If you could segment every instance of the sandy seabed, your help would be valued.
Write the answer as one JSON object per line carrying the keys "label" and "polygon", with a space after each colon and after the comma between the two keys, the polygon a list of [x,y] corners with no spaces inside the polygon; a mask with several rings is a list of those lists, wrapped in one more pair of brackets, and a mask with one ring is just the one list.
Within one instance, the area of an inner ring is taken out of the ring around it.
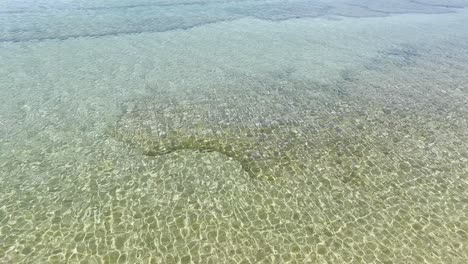
{"label": "sandy seabed", "polygon": [[[9,26],[0,36],[0,263],[466,263],[468,259],[468,150],[468,15],[465,1],[396,1],[392,6],[364,1],[359,3],[342,0],[315,3],[274,1],[143,2],[119,6],[87,3],[71,6],[65,2],[49,8],[56,17],[45,19],[42,8],[5,6],[0,20]],[[73,27],[74,23],[87,20],[92,26]],[[44,18],[43,29],[34,27],[38,17]],[[157,19],[147,10],[163,13],[166,17]],[[129,14],[126,24],[119,14]],[[170,13],[183,14],[183,21]],[[104,21],[97,27],[98,17]]]}

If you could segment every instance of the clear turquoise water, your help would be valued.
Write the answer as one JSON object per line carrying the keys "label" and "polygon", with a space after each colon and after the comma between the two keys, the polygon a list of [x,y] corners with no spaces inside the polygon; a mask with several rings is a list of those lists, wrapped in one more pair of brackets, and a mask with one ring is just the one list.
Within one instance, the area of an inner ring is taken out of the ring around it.
{"label": "clear turquoise water", "polygon": [[468,259],[468,102],[468,0],[356,1],[347,0],[295,1],[216,0],[200,1],[7,1],[0,2],[0,263],[466,263]]}

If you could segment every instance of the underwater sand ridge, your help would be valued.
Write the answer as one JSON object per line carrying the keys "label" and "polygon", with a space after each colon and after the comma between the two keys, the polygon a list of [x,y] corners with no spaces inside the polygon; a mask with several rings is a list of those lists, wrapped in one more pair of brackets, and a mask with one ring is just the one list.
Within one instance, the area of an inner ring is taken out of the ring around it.
{"label": "underwater sand ridge", "polygon": [[[452,138],[460,139],[466,136],[462,127],[439,118],[439,110],[427,111],[436,105],[431,99],[446,104],[447,96],[431,97],[425,92],[428,99],[415,103],[406,102],[407,107],[402,111],[396,107],[404,102],[397,102],[399,90],[388,93],[386,97],[371,92],[366,95],[361,90],[370,91],[364,87],[375,89],[390,89],[381,87],[366,78],[366,72],[358,71],[347,71],[339,77],[334,85],[327,86],[319,85],[312,80],[292,80],[289,73],[257,79],[244,77],[243,84],[250,87],[235,87],[236,81],[210,95],[209,89],[196,96],[186,94],[181,98],[166,101],[167,95],[130,102],[126,112],[121,117],[113,132],[115,137],[141,149],[142,154],[148,156],[159,156],[182,150],[219,153],[238,162],[251,177],[272,180],[302,175],[322,162],[338,162],[334,166],[345,171],[339,178],[345,183],[356,182],[376,184],[375,179],[367,179],[360,177],[353,167],[371,157],[379,157],[383,163],[377,166],[387,167],[392,163],[400,164],[395,168],[415,165],[423,170],[420,174],[424,174],[424,164],[429,161],[416,161],[415,157],[428,158],[424,151],[417,147],[417,141],[425,138],[426,144],[437,144],[444,149],[448,143],[434,138],[442,133],[439,129],[446,128],[443,133],[450,133]],[[403,66],[412,69],[424,58],[411,47],[402,46],[402,48],[382,51],[377,59],[372,60],[373,68],[372,74],[386,78],[389,70],[394,71]],[[405,93],[421,95],[420,81],[411,86],[411,79],[399,79],[411,87]],[[395,148],[395,144],[407,144],[410,148]],[[433,167],[442,166],[433,155]],[[420,107],[426,108],[422,115],[410,114],[420,112]],[[394,126],[401,127],[401,131],[394,131]],[[406,76],[412,77],[415,73],[410,71]],[[411,101],[412,96],[406,96],[406,101]],[[392,177],[387,177],[384,182],[390,182]],[[342,164],[345,159],[350,164]],[[382,161],[389,158],[391,162]]]}

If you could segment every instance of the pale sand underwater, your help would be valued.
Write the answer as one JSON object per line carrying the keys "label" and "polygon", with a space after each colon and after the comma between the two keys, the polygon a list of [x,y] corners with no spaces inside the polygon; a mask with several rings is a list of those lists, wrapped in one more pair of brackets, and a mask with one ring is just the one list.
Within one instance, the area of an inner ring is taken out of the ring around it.
{"label": "pale sand underwater", "polygon": [[0,53],[0,263],[466,263],[468,259],[468,40],[468,2],[431,0],[369,1],[333,0],[311,1],[110,1],[100,2],[64,1],[6,2],[0,5]]}

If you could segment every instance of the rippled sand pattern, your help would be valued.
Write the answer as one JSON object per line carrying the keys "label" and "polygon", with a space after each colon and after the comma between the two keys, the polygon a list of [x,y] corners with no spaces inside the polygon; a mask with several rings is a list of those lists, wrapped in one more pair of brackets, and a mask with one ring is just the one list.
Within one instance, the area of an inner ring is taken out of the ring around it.
{"label": "rippled sand pattern", "polygon": [[[314,82],[297,82],[284,75],[252,81],[242,75],[246,91],[228,87],[216,96],[200,95],[183,97],[181,103],[165,102],[169,95],[159,95],[154,98],[132,101],[119,121],[114,136],[138,147],[151,162],[174,160],[173,169],[180,171],[160,185],[174,184],[169,194],[183,204],[178,219],[172,219],[174,229],[187,228],[186,233],[174,236],[172,242],[184,247],[192,240],[210,241],[208,248],[229,248],[224,254],[233,261],[248,260],[252,262],[322,261],[337,262],[364,261],[397,262],[404,259],[411,262],[462,262],[467,256],[467,202],[466,175],[468,167],[468,134],[466,89],[452,88],[451,80],[435,80],[426,73],[431,68],[430,74],[441,74],[443,62],[433,58],[444,58],[444,54],[422,54],[409,59],[405,48],[381,52],[387,61],[379,61],[379,68],[360,74],[346,73],[339,85],[335,93],[326,95]],[[191,256],[197,262],[207,262],[214,255],[210,250],[204,258],[198,242]],[[198,206],[199,199],[213,202],[199,213],[191,216],[191,200]],[[197,159],[206,164],[191,172],[186,164]],[[463,79],[468,67],[452,71],[453,77]],[[191,229],[190,224],[200,225],[200,216],[206,226],[203,231]],[[217,168],[226,172],[218,173],[203,171]],[[204,175],[203,180],[191,174]]]}
{"label": "rippled sand pattern", "polygon": [[[193,14],[175,26],[152,20],[145,24],[136,17],[114,31],[108,26],[90,28],[85,26],[71,30],[57,22],[45,32],[10,19],[25,19],[24,13],[42,17],[44,10],[35,6],[16,8],[3,4],[0,19],[29,29],[0,31],[0,263],[468,263],[468,44],[466,1],[396,1],[393,5],[363,1],[322,1],[313,4],[303,1],[241,1],[174,2],[154,1],[108,5],[79,1],[72,7],[59,0],[54,8],[84,18],[80,12],[116,12],[139,9],[172,9]],[[208,23],[197,8],[208,8],[221,19]]]}

